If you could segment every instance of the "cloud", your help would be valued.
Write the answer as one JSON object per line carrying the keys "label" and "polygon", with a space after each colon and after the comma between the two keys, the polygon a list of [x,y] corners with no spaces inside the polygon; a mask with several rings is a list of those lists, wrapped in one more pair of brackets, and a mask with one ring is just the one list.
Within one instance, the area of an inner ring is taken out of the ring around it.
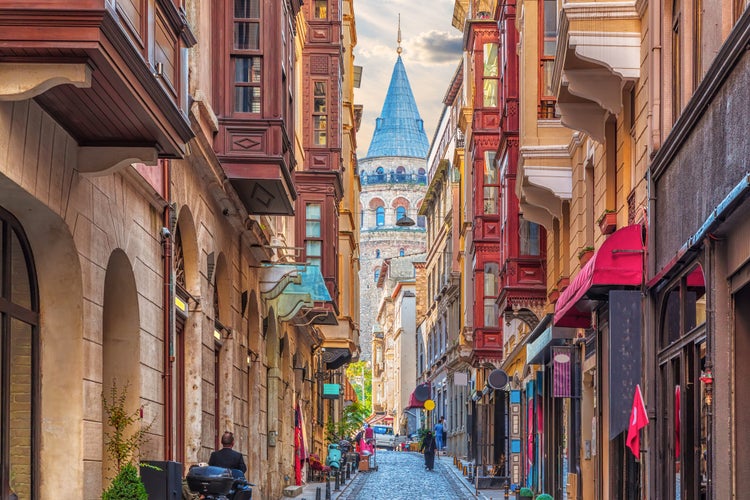
{"label": "cloud", "polygon": [[354,6],[357,30],[357,45],[355,49],[355,64],[363,67],[361,88],[355,90],[355,103],[365,106],[361,126],[357,135],[357,152],[360,158],[365,156],[374,131],[375,121],[380,113],[396,59],[398,17],[401,13],[403,60],[420,114],[424,122],[427,136],[430,141],[443,108],[442,99],[460,58],[462,35],[451,26],[454,0],[433,0],[429,2],[415,2],[411,0],[356,0]]}
{"label": "cloud", "polygon": [[450,64],[456,63],[460,58],[462,52],[463,40],[460,33],[453,34],[441,31],[433,30],[421,33],[416,37],[408,42],[408,50],[416,61],[421,63]]}

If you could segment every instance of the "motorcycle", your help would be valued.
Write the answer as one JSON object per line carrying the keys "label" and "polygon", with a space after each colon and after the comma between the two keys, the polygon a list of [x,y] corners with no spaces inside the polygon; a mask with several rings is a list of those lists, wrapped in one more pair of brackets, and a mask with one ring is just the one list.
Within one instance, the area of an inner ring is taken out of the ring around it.
{"label": "motorcycle", "polygon": [[232,470],[220,467],[207,466],[191,466],[186,477],[189,488],[191,492],[200,494],[202,499],[209,500],[251,500],[252,496],[252,486],[256,486],[246,481],[242,472],[238,470]]}

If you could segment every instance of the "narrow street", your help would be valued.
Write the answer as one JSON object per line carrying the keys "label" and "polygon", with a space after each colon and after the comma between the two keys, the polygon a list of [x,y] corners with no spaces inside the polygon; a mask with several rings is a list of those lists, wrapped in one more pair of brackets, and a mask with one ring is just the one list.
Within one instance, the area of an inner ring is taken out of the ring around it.
{"label": "narrow street", "polygon": [[377,470],[359,473],[348,488],[339,496],[337,500],[396,500],[401,499],[418,500],[423,499],[438,500],[443,499],[458,500],[475,498],[456,478],[449,469],[452,465],[452,459],[446,456],[436,457],[434,471],[425,471],[423,455],[412,452],[396,452],[377,450]]}

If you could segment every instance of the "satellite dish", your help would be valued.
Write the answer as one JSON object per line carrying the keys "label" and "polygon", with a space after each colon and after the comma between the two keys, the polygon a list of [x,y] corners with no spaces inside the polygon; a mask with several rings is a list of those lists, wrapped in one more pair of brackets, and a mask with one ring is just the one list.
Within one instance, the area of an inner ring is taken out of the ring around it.
{"label": "satellite dish", "polygon": [[496,369],[491,371],[488,377],[487,382],[490,387],[494,389],[502,389],[507,385],[509,381],[509,377],[507,373],[500,369]]}
{"label": "satellite dish", "polygon": [[414,392],[414,396],[418,402],[423,402],[427,401],[430,397],[430,390],[428,384],[421,384],[416,387]]}

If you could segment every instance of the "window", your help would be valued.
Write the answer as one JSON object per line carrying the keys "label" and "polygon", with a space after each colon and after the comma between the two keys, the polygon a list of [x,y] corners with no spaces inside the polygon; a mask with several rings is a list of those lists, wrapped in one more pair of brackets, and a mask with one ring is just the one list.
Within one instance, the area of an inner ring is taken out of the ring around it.
{"label": "window", "polygon": [[495,43],[484,44],[483,87],[483,107],[498,107],[498,45]]}
{"label": "window", "polygon": [[36,431],[37,407],[35,403],[38,377],[37,351],[38,333],[38,303],[36,279],[30,249],[20,224],[11,215],[0,208],[0,340],[0,436],[0,491],[5,499],[9,489],[17,494],[19,498],[35,498],[39,495],[35,490],[35,461],[37,441]]}
{"label": "window", "polygon": [[325,82],[319,81],[314,83],[314,93],[313,100],[314,104],[313,115],[313,144],[316,146],[327,146],[327,90]]}
{"label": "window", "polygon": [[398,206],[396,210],[396,221],[400,220],[401,218],[405,217],[406,213],[406,211],[405,207],[401,206]]}
{"label": "window", "polygon": [[307,203],[305,214],[306,219],[305,240],[305,252],[307,264],[320,267],[322,263],[322,243],[321,220],[321,205],[317,203]]}
{"label": "window", "polygon": [[327,0],[314,0],[314,19],[326,19],[327,15]]}
{"label": "window", "polygon": [[385,212],[384,207],[377,207],[376,210],[376,226],[383,226],[385,223]]}
{"label": "window", "polygon": [[705,277],[701,267],[697,265],[682,275],[678,281],[661,296],[661,310],[658,352],[657,407],[657,442],[660,449],[670,450],[658,464],[659,498],[677,498],[680,492],[697,492],[684,498],[701,498],[707,491],[708,485],[706,472],[709,468],[712,454],[709,420],[711,400],[707,393],[705,373],[707,369],[706,361],[710,357],[706,344],[706,298]]}
{"label": "window", "polygon": [[261,113],[261,92],[262,60],[260,56],[260,0],[235,0],[234,5],[233,28],[233,41],[231,55],[234,77],[234,111],[241,113]]}
{"label": "window", "polygon": [[540,228],[538,224],[526,220],[521,216],[519,221],[520,253],[521,255],[540,256]]}
{"label": "window", "polygon": [[376,258],[380,258],[381,257],[381,253],[380,249],[376,249],[375,256]]}
{"label": "window", "polygon": [[498,214],[498,208],[499,178],[495,161],[495,151],[485,151],[484,188],[484,197],[483,210],[484,214]]}
{"label": "window", "polygon": [[374,281],[377,283],[379,281],[380,273],[380,268],[376,268],[374,272]]}
{"label": "window", "polygon": [[404,256],[405,254],[405,250],[404,248],[400,248],[399,251],[399,256]]}
{"label": "window", "polygon": [[542,25],[542,49],[540,55],[540,72],[539,76],[540,98],[539,118],[546,119],[550,119],[554,118],[556,114],[555,107],[555,89],[552,88],[552,84],[554,67],[554,58],[557,46],[557,17],[558,13],[557,4],[557,0],[544,0],[543,11],[540,21]]}
{"label": "window", "polygon": [[486,263],[484,266],[483,280],[484,286],[483,292],[484,300],[484,327],[498,327],[498,316],[496,302],[498,291],[498,264],[494,263]]}
{"label": "window", "polygon": [[418,227],[423,228],[425,228],[426,224],[426,218],[425,216],[419,215],[417,218],[417,223]]}

